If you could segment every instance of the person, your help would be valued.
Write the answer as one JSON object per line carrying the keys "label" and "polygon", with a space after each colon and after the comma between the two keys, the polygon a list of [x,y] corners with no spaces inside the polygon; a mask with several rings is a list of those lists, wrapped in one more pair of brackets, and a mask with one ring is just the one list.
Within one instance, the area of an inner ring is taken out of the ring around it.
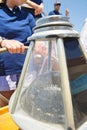
{"label": "person", "polygon": [[26,9],[33,15],[36,20],[42,17],[43,10],[44,6],[43,4],[43,0],[27,0],[25,4],[23,4],[23,7],[27,7],[24,9]]}
{"label": "person", "polygon": [[[61,3],[58,1],[57,0],[54,4],[54,10],[49,12],[48,16],[49,15],[62,15],[62,12],[61,14],[59,10],[60,10]],[[69,15],[69,11],[70,10],[66,9],[65,14],[65,16],[68,16]]]}
{"label": "person", "polygon": [[[26,2],[26,0],[3,0],[0,4],[0,35],[1,37],[0,42],[0,46],[2,47],[6,47],[9,51],[10,52],[1,53],[0,56],[0,91],[2,91],[15,90],[20,76],[23,65],[26,55],[27,51],[24,51],[24,46],[29,46],[29,42],[27,42],[27,37],[31,36],[33,32],[33,27],[35,27],[35,21],[33,17],[29,12],[24,10],[21,6],[22,4]],[[12,53],[14,54],[11,54]]]}

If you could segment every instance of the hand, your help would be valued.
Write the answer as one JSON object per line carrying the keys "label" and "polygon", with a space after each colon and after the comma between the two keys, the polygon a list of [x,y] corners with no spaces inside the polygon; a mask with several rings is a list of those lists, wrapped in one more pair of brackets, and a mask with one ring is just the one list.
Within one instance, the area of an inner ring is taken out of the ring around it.
{"label": "hand", "polygon": [[37,42],[36,42],[34,50],[35,54],[37,55],[37,54],[42,56],[46,56],[48,53],[48,49],[45,44],[44,42],[39,41]]}
{"label": "hand", "polygon": [[69,14],[69,9],[67,8],[65,12],[65,15],[68,16]]}
{"label": "hand", "polygon": [[39,4],[35,10],[35,15],[37,15],[41,13],[42,13],[43,9],[42,3],[40,6]]}
{"label": "hand", "polygon": [[1,48],[2,47],[8,48],[6,49],[11,53],[19,53],[23,54],[24,52],[24,44],[18,41],[14,40],[9,40],[5,39],[1,42],[0,46],[1,44]]}

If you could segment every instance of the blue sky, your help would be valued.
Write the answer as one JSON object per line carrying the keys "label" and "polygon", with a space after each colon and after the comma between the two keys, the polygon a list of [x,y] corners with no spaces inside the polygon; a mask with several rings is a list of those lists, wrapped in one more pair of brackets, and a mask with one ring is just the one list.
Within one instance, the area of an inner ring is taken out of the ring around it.
{"label": "blue sky", "polygon": [[[70,17],[70,21],[73,25],[75,30],[79,32],[80,32],[84,23],[85,18],[87,18],[87,0],[60,0],[61,4],[60,11],[64,16],[66,8],[68,8],[70,12],[69,17]],[[44,2],[44,10],[47,15],[48,13],[48,12],[53,10],[54,8],[54,2],[57,0],[43,0]]]}

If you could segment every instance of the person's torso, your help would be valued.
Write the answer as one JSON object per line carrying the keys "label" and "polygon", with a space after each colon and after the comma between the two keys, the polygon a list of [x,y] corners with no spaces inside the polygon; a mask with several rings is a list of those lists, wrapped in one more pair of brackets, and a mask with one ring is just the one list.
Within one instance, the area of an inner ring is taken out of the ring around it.
{"label": "person's torso", "polygon": [[49,15],[63,15],[59,12],[54,10],[50,12]]}
{"label": "person's torso", "polygon": [[7,8],[7,6],[2,7],[4,8],[0,8],[0,29],[1,27],[0,31],[0,35],[8,39],[14,39],[24,43],[25,44],[26,44],[27,38],[27,37],[31,35],[33,31],[32,32],[32,28],[36,25],[35,24],[34,22],[36,21],[32,21],[32,15],[26,12],[25,10],[21,9],[21,11],[18,11],[16,14],[11,11]]}
{"label": "person's torso", "polygon": [[[4,7],[0,7],[0,36],[4,37],[8,39],[12,39],[17,40],[25,44],[26,45],[30,45],[27,42],[27,37],[31,36],[32,34],[32,29],[35,25],[35,22],[32,15],[26,12],[22,9],[20,9],[22,10],[16,13],[18,14],[15,14],[10,10],[6,7],[8,6],[2,6]],[[0,56],[0,75],[19,73],[21,71],[24,61],[26,55],[26,51],[25,54],[11,54],[7,52],[5,53],[1,53]]]}

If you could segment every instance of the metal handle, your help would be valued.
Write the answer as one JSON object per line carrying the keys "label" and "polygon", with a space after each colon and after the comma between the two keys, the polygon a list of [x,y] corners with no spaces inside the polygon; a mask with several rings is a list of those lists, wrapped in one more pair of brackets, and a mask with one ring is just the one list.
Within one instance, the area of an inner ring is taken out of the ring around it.
{"label": "metal handle", "polygon": [[[0,53],[7,52],[9,50],[6,48],[0,48]],[[27,49],[28,51],[29,46],[24,46],[26,51]]]}

